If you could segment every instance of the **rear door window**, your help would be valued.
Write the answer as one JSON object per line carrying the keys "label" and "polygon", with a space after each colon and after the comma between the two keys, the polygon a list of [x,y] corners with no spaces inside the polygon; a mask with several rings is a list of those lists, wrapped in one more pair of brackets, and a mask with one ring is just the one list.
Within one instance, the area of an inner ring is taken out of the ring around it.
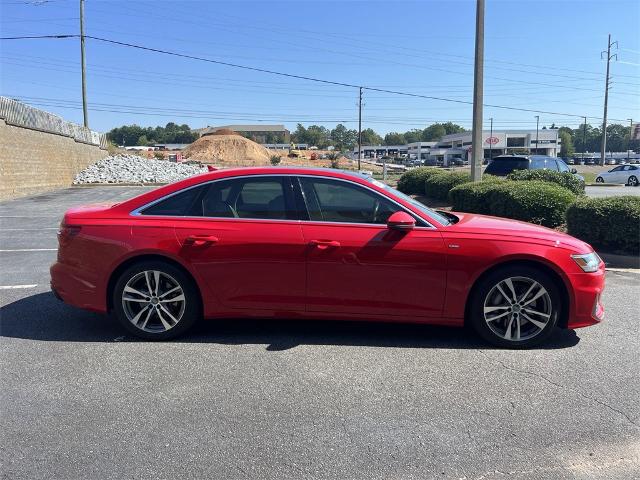
{"label": "rear door window", "polygon": [[504,176],[515,170],[526,170],[529,166],[529,159],[521,157],[507,158],[496,157],[486,168],[485,173],[493,175]]}
{"label": "rear door window", "polygon": [[170,196],[140,211],[142,215],[166,216],[198,216],[202,214],[198,210],[198,199],[204,191],[205,186],[190,188]]}

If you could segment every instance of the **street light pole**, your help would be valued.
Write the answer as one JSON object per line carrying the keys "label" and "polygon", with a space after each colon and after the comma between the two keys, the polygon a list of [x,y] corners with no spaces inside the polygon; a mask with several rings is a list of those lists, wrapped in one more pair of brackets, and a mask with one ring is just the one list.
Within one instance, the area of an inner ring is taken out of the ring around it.
{"label": "street light pole", "polygon": [[358,171],[362,170],[361,169],[362,149],[362,96],[363,88],[359,86],[359,101],[358,105],[359,107],[358,130]]}
{"label": "street light pole", "polygon": [[586,137],[587,121],[587,117],[584,117],[583,134],[583,146],[582,151],[583,149],[582,156],[583,162],[584,160],[584,155],[586,151]]}
{"label": "street light pole", "polygon": [[482,137],[483,97],[483,69],[484,47],[484,16],[485,4],[484,0],[477,0],[476,15],[475,58],[474,79],[473,114],[472,127],[472,146],[471,175],[472,181],[477,182],[481,181],[482,171],[482,164],[484,157],[484,153]]}
{"label": "street light pole", "polygon": [[536,120],[536,154],[538,153],[539,145],[539,115],[537,115],[535,116]]}
{"label": "street light pole", "polygon": [[80,34],[81,56],[81,71],[83,115],[84,128],[89,128],[87,107],[86,92],[86,72],[85,49],[84,20],[84,0],[80,0]]}

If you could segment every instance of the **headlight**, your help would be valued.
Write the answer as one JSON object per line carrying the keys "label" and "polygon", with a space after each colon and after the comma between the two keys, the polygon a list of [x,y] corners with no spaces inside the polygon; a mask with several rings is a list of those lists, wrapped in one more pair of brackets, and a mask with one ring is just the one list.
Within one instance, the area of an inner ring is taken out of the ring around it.
{"label": "headlight", "polygon": [[593,252],[586,254],[577,254],[571,255],[572,258],[584,272],[590,273],[595,272],[598,270],[601,259],[595,252]]}

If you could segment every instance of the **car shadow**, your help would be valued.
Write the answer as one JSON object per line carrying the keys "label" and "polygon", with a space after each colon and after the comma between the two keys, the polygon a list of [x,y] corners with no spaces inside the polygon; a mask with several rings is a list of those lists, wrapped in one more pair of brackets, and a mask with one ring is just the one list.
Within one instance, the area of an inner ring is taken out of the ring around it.
{"label": "car shadow", "polygon": [[[172,341],[176,343],[215,343],[231,345],[252,344],[265,344],[268,351],[283,351],[302,345],[356,346],[405,348],[486,349],[493,348],[467,329],[463,329],[426,325],[370,322],[265,319],[224,319],[199,322],[188,334]],[[50,291],[29,296],[0,307],[0,336],[42,341],[93,342],[137,342],[142,341],[124,331],[116,322],[107,316],[84,311],[67,305],[57,300]],[[560,349],[575,346],[580,340],[574,331],[558,329],[550,340],[537,349]]]}

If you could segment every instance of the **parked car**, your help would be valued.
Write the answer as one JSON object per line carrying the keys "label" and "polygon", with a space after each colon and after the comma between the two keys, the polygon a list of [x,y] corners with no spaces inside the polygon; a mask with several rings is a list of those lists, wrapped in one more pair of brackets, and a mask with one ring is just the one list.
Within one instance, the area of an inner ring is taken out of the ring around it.
{"label": "parked car", "polygon": [[596,183],[614,183],[625,184],[631,186],[638,186],[640,178],[640,166],[634,165],[619,165],[605,172],[599,173],[596,178]]}
{"label": "parked car", "polygon": [[514,220],[461,213],[437,212],[390,187],[367,176],[337,170],[284,167],[265,167],[223,170],[202,174],[112,205],[91,205],[66,211],[60,227],[57,262],[51,267],[51,287],[55,295],[70,305],[113,315],[129,333],[150,340],[165,340],[184,333],[200,318],[243,318],[348,319],[435,324],[461,327],[468,323],[486,340],[505,347],[526,347],[545,341],[557,326],[570,329],[597,324],[604,314],[599,297],[604,287],[604,264],[588,244],[558,231]]}
{"label": "parked car", "polygon": [[484,173],[497,176],[506,176],[510,173],[516,170],[539,169],[547,169],[562,172],[570,172],[583,180],[583,176],[577,175],[575,168],[569,168],[563,160],[553,157],[537,155],[526,156],[518,155],[502,155],[494,158],[492,162],[487,167]]}

